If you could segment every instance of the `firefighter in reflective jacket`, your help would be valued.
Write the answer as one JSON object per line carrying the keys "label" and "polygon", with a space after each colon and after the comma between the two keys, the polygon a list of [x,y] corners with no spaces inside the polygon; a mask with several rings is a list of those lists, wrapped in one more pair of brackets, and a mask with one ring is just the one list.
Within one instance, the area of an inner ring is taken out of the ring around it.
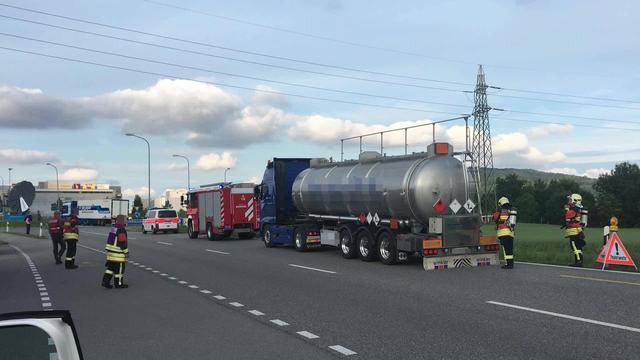
{"label": "firefighter in reflective jacket", "polygon": [[516,222],[516,211],[511,209],[510,201],[505,197],[501,197],[498,201],[498,208],[492,217],[496,225],[497,236],[503,248],[503,254],[506,264],[501,267],[504,269],[512,269],[514,266],[514,233]]}
{"label": "firefighter in reflective jacket", "polygon": [[53,252],[56,264],[62,264],[61,258],[64,253],[66,249],[65,243],[63,239],[63,224],[61,220],[59,211],[55,211],[52,218],[48,220],[48,228],[50,236],[52,240],[53,246]]}
{"label": "firefighter in reflective jacket", "polygon": [[565,207],[565,238],[569,239],[569,241],[574,257],[574,263],[569,265],[576,267],[583,267],[583,254],[582,249],[586,244],[583,229],[587,224],[587,210],[583,208],[581,195],[577,194],[571,194],[568,198],[568,203]]}
{"label": "firefighter in reflective jacket", "polygon": [[65,264],[65,269],[75,269],[79,267],[75,263],[75,259],[77,247],[77,242],[79,238],[79,232],[77,224],[78,220],[76,215],[76,211],[74,210],[71,215],[65,218],[63,225],[63,239],[66,243],[67,251],[66,249]]}
{"label": "firefighter in reflective jacket", "polygon": [[122,215],[118,215],[112,228],[108,236],[106,245],[105,247],[107,256],[105,265],[106,267],[103,278],[102,286],[106,288],[114,288],[111,284],[111,279],[114,278],[114,284],[116,288],[126,288],[129,286],[123,283],[123,279],[125,268],[125,264],[129,254],[128,249],[127,234],[125,221],[125,217]]}

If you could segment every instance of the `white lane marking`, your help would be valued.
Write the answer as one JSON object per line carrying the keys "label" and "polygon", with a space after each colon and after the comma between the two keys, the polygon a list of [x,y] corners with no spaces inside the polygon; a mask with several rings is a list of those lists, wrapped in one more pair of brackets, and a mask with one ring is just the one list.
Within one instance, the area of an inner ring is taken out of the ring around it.
{"label": "white lane marking", "polygon": [[258,310],[249,310],[248,312],[252,314],[257,316],[261,316],[265,315],[265,314]]}
{"label": "white lane marking", "polygon": [[212,292],[208,290],[204,289],[199,291],[202,293],[207,294],[211,294]]}
{"label": "white lane marking", "polygon": [[329,348],[342,354],[348,356],[357,354],[357,353],[343,346],[339,345],[332,345],[334,346],[329,346]]}
{"label": "white lane marking", "polygon": [[43,281],[41,280],[36,280],[34,281],[38,284],[43,283]]}
{"label": "white lane marking", "polygon": [[137,262],[132,262],[133,264],[137,266],[138,265],[140,264]]}
{"label": "white lane marking", "polygon": [[314,339],[319,338],[319,336],[305,330],[301,331],[299,331],[296,333],[306,338],[310,339]]}
{"label": "white lane marking", "polygon": [[292,264],[287,264],[290,266],[304,269],[317,271],[325,273],[336,274],[336,272],[327,270],[310,267],[300,265]]}
{"label": "white lane marking", "polygon": [[182,280],[180,281],[179,282],[179,283],[185,285],[183,284],[187,284],[189,283],[183,280]]}
{"label": "white lane marking", "polygon": [[227,298],[221,295],[214,295],[216,296],[212,296],[218,300],[224,300]]}
{"label": "white lane marking", "polygon": [[172,243],[165,242],[159,241],[156,242],[159,244],[170,246],[171,246],[174,244]]}
{"label": "white lane marking", "polygon": [[40,292],[40,296],[47,296],[48,294],[48,292]]}
{"label": "white lane marking", "polygon": [[175,280],[178,278],[174,277],[169,277],[170,280]]}
{"label": "white lane marking", "polygon": [[[84,230],[86,228],[82,227],[81,226],[82,232],[82,234],[88,234],[104,236],[108,235],[108,233],[107,232],[103,233],[92,232]],[[137,238],[133,237],[128,237],[129,240],[137,240]]]}
{"label": "white lane marking", "polygon": [[514,305],[500,302],[492,301],[486,301],[486,303],[527,311],[551,316],[593,324],[624,330],[640,333],[640,329],[623,325],[616,324],[595,320],[580,317],[558,313],[541,310],[536,309],[522,306]]}
{"label": "white lane marking", "polygon": [[189,285],[189,288],[196,289],[199,287],[196,285]]}
{"label": "white lane marking", "polygon": [[631,285],[640,286],[640,283],[634,282],[630,282],[614,280],[604,279],[600,278],[586,277],[579,276],[565,275],[559,275],[560,277],[565,278],[579,279],[600,282],[605,282],[617,284]]}
{"label": "white lane marking", "polygon": [[161,271],[155,270],[151,271],[154,273],[158,273]]}
{"label": "white lane marking", "polygon": [[161,273],[160,276],[167,276],[169,275],[165,273]]}
{"label": "white lane marking", "polygon": [[51,302],[44,302],[46,303],[42,303],[42,307],[50,307],[52,306]]}
{"label": "white lane marking", "polygon": [[207,252],[218,253],[216,254],[230,255],[230,253],[221,251],[214,250],[210,249],[206,249]]}
{"label": "white lane marking", "polygon": [[288,326],[289,324],[279,319],[273,319],[269,321],[279,326]]}
{"label": "white lane marking", "polygon": [[[100,252],[98,253],[106,254],[106,252],[101,250],[95,249],[81,244],[77,244],[77,246],[82,247],[86,249],[91,250],[95,252]],[[132,238],[128,238],[128,239],[133,240]]]}
{"label": "white lane marking", "polygon": [[150,267],[146,267],[145,270],[150,271],[154,269]]}
{"label": "white lane marking", "polygon": [[41,301],[50,301],[50,297],[41,297]]}
{"label": "white lane marking", "polygon": [[596,271],[602,273],[616,273],[632,275],[640,275],[640,272],[623,271],[615,270],[608,270],[602,271],[599,267],[598,269],[594,268],[582,268],[569,266],[537,263],[516,261],[515,263],[526,265],[538,266],[547,267],[561,268],[575,270]]}
{"label": "white lane marking", "polygon": [[231,306],[238,307],[244,307],[244,305],[238,302],[231,302],[229,303]]}

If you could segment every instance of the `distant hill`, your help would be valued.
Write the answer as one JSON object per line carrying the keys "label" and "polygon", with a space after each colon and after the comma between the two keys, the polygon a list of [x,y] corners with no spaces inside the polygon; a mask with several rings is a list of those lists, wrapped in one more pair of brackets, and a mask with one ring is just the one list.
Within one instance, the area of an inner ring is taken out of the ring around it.
{"label": "distant hill", "polygon": [[576,181],[583,189],[593,191],[593,186],[597,180],[589,177],[546,172],[530,169],[522,169],[508,168],[500,169],[496,168],[493,172],[494,178],[500,177],[504,177],[512,173],[516,174],[520,178],[532,182],[539,179],[547,182],[554,179],[558,180],[561,179],[567,179]]}

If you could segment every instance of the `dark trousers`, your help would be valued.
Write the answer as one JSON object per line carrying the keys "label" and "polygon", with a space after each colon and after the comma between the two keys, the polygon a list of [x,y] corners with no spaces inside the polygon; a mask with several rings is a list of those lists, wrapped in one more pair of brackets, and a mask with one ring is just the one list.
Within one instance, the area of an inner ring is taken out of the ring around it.
{"label": "dark trousers", "polygon": [[77,240],[66,240],[67,250],[66,249],[65,265],[66,269],[74,266],[75,260],[76,250]]}
{"label": "dark trousers", "polygon": [[26,224],[26,234],[30,234],[30,232],[31,224]]}
{"label": "dark trousers", "polygon": [[579,235],[569,236],[569,242],[573,253],[574,259],[576,264],[583,264],[583,252],[582,250],[586,244],[584,237],[584,233],[580,231]]}
{"label": "dark trousers", "polygon": [[105,272],[103,278],[103,284],[110,284],[112,277],[114,280],[114,286],[121,286],[125,283],[123,282],[125,269],[125,263],[123,262],[106,261],[106,267]]}
{"label": "dark trousers", "polygon": [[499,237],[500,243],[502,244],[503,250],[503,255],[508,265],[512,266],[514,263],[514,238],[510,236],[501,236],[503,237]]}
{"label": "dark trousers", "polygon": [[54,257],[56,261],[60,261],[62,256],[66,249],[65,241],[64,243],[62,232],[57,234],[51,234],[51,237],[53,245],[53,251]]}

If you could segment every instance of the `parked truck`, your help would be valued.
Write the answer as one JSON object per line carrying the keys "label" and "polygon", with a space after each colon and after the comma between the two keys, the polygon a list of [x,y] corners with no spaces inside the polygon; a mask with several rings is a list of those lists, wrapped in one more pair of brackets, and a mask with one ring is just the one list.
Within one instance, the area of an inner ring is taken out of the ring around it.
{"label": "parked truck", "polygon": [[128,213],[129,201],[120,199],[100,199],[96,200],[83,200],[62,202],[62,207],[61,216],[65,217],[70,215],[72,211],[77,210],[77,214],[78,220],[81,225],[96,225],[103,226],[111,223],[112,218],[118,215],[123,215],[127,216]]}
{"label": "parked truck", "polygon": [[259,196],[261,208],[260,233],[265,246],[289,245],[300,251],[327,245],[337,247],[344,258],[359,258],[365,261],[379,260],[390,265],[414,255],[422,257],[425,270],[456,267],[493,265],[498,263],[496,237],[481,237],[481,220],[473,201],[476,196],[475,184],[463,162],[454,156],[452,145],[445,143],[432,143],[425,152],[401,156],[384,156],[374,152],[362,152],[358,160],[334,162],[323,159],[295,158],[275,158],[268,162],[262,182],[255,190]]}
{"label": "parked truck", "polygon": [[227,238],[235,233],[240,239],[253,238],[259,229],[259,216],[260,212],[259,203],[254,197],[254,183],[240,183],[236,184],[224,183],[217,183],[204,186],[198,189],[192,190],[187,194],[187,198],[184,202],[187,207],[187,228],[189,238],[196,238],[203,233],[211,240]]}

